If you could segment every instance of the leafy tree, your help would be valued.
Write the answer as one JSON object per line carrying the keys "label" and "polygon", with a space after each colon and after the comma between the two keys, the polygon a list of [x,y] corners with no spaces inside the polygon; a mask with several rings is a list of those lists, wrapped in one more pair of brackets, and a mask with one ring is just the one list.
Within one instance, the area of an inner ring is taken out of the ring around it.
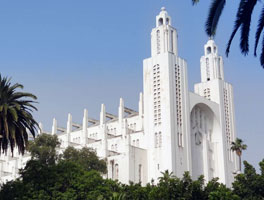
{"label": "leafy tree", "polygon": [[19,89],[23,89],[23,85],[17,83],[12,85],[9,79],[0,75],[0,154],[1,150],[6,153],[8,148],[10,147],[12,154],[15,147],[17,146],[19,153],[25,154],[24,153],[28,140],[28,132],[35,136],[35,132],[38,126],[38,124],[34,119],[32,115],[33,110],[38,110],[33,104],[37,98],[36,96],[30,93],[20,92],[16,91]]}
{"label": "leafy tree", "polygon": [[221,184],[220,183],[219,187],[215,188],[217,189],[213,191],[209,194],[209,200],[240,200],[240,197],[234,194],[233,194],[232,190],[226,187],[225,185]]}
{"label": "leafy tree", "polygon": [[[226,50],[226,55],[228,56],[230,49],[230,47],[234,37],[240,28],[241,33],[240,38],[240,47],[242,55],[247,55],[249,51],[249,35],[251,23],[251,18],[255,7],[256,7],[258,0],[240,0],[240,1],[236,15],[236,18],[234,23],[234,27],[228,42]],[[221,15],[226,3],[226,0],[212,0],[205,26],[206,33],[209,37],[213,37],[216,33],[217,26]],[[255,35],[255,40],[254,55],[257,56],[257,48],[259,43],[260,37],[264,27],[264,6],[262,6],[262,10],[259,17],[257,28]],[[264,69],[264,35],[262,41],[262,48],[260,58],[260,64]],[[192,3],[195,4],[199,2],[199,0],[192,0]],[[261,1],[258,2],[262,3]]]}
{"label": "leafy tree", "polygon": [[112,196],[112,192],[107,184],[110,181],[103,179],[99,173],[93,170],[89,171],[84,170],[81,166],[75,163],[67,161],[61,161],[57,164],[53,165],[44,165],[35,160],[31,160],[21,174],[21,178],[11,182],[5,184],[0,192],[0,200],[25,199],[29,200],[33,199],[40,200],[58,199],[63,200],[69,199],[74,200],[84,199],[92,200],[96,199],[100,195],[107,199]]}
{"label": "leafy tree", "polygon": [[62,159],[68,161],[72,161],[79,164],[80,165],[86,170],[88,171],[94,169],[92,170],[96,170],[104,174],[107,172],[107,168],[106,163],[104,160],[99,160],[97,156],[95,151],[93,149],[87,148],[86,147],[79,150],[74,148],[75,147],[68,147],[63,153],[62,155]]}
{"label": "leafy tree", "polygon": [[251,165],[248,162],[244,161],[244,173],[238,174],[235,178],[235,180],[233,184],[233,188],[234,194],[239,195],[240,199],[247,200],[259,200],[264,199],[264,183],[263,168],[264,160],[260,162],[261,170],[261,174],[257,174],[255,168]]}
{"label": "leafy tree", "polygon": [[235,142],[232,142],[231,145],[231,150],[234,151],[235,151],[239,158],[239,169],[241,172],[241,161],[242,151],[247,149],[247,145],[245,144],[243,144],[243,140],[242,140],[238,138],[236,138]]}
{"label": "leafy tree", "polygon": [[89,149],[85,148],[80,150],[75,150],[69,147],[64,155],[64,159],[60,159],[56,149],[60,144],[56,135],[41,134],[33,141],[29,144],[29,151],[31,154],[31,160],[28,161],[24,169],[20,170],[20,177],[16,180],[9,182],[2,187],[0,193],[0,200],[5,199],[11,200],[14,199],[36,199],[40,200],[43,199],[47,200],[52,199],[97,199],[100,195],[104,198],[109,199],[113,192],[117,190],[119,191],[119,186],[117,182],[102,178],[99,172],[94,170],[95,169],[101,172],[106,170],[104,161],[98,159],[95,153]]}
{"label": "leafy tree", "polygon": [[38,136],[34,141],[30,141],[29,143],[28,150],[30,153],[33,160],[38,160],[40,163],[50,165],[55,164],[59,157],[57,152],[56,149],[57,148],[59,147],[60,143],[57,136],[55,135],[51,135],[43,133],[39,135]]}

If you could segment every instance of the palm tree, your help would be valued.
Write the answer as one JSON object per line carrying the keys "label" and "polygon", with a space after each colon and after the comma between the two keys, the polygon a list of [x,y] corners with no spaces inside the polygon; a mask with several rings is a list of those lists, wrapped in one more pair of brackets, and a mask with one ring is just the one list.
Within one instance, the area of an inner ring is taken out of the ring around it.
{"label": "palm tree", "polygon": [[[257,4],[257,0],[240,0],[237,12],[233,30],[231,34],[230,38],[227,44],[226,52],[226,56],[228,56],[233,38],[239,29],[239,27],[241,31],[240,40],[240,47],[242,55],[247,55],[249,51],[249,36],[251,21],[251,17],[254,9]],[[226,3],[226,0],[212,0],[205,26],[205,30],[207,35],[211,37],[215,36],[218,23],[221,15]],[[254,55],[257,56],[257,49],[259,42],[260,37],[264,27],[264,5],[259,17],[257,28],[255,35],[255,40]],[[260,58],[260,64],[264,69],[264,35],[262,41],[262,48]],[[192,0],[192,3],[195,4],[199,2],[199,0]]]}
{"label": "palm tree", "polygon": [[247,145],[242,143],[244,142],[240,139],[238,138],[234,141],[236,142],[232,142],[231,145],[231,150],[234,151],[235,151],[239,158],[239,169],[241,172],[241,161],[242,151],[247,149]]}
{"label": "palm tree", "polygon": [[13,151],[15,147],[18,147],[18,152],[24,155],[25,148],[27,144],[28,138],[28,133],[31,133],[35,138],[35,134],[38,124],[34,119],[31,113],[38,108],[31,104],[36,102],[37,97],[34,95],[29,93],[19,92],[15,91],[18,89],[23,89],[23,85],[17,83],[11,86],[10,78],[4,77],[3,78],[0,73],[0,152],[7,153],[8,148],[10,148],[13,156]]}
{"label": "palm tree", "polygon": [[158,178],[160,182],[164,182],[168,183],[169,180],[173,178],[175,178],[175,177],[171,171],[170,173],[167,169],[165,172],[161,172],[162,176]]}

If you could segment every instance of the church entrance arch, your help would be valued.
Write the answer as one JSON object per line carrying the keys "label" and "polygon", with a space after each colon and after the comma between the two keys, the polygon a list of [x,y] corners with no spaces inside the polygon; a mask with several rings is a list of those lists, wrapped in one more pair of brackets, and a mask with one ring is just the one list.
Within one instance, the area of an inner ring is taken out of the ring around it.
{"label": "church entrance arch", "polygon": [[190,125],[191,135],[191,142],[192,164],[192,172],[193,178],[198,178],[202,173],[207,181],[214,177],[215,173],[215,168],[216,162],[214,154],[216,150],[214,142],[218,136],[219,124],[215,114],[211,108],[207,105],[203,103],[196,103],[192,108],[190,116],[191,121]]}

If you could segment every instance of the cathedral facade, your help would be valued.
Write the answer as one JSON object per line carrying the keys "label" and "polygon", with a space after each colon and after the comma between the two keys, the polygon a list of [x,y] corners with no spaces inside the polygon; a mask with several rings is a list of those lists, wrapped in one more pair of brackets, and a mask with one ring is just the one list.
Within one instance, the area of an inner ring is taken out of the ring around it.
{"label": "cathedral facade", "polygon": [[[178,56],[177,31],[172,25],[172,21],[166,10],[162,8],[156,19],[156,27],[151,30],[151,57],[143,60],[143,93],[139,94],[138,111],[127,108],[121,97],[117,116],[106,112],[105,104],[101,104],[100,120],[90,118],[85,108],[82,124],[73,123],[71,114],[68,115],[67,128],[58,128],[56,119],[53,119],[52,134],[56,134],[61,142],[60,152],[69,146],[77,148],[88,147],[94,149],[99,157],[106,160],[108,172],[103,176],[107,178],[116,179],[123,183],[140,182],[144,185],[152,180],[157,181],[163,171],[168,170],[178,177],[182,177],[184,171],[189,171],[193,179],[203,174],[207,182],[214,177],[219,177],[219,181],[230,187],[234,178],[234,174],[238,173],[239,165],[237,155],[230,150],[231,144],[236,138],[234,114],[233,89],[231,85],[224,80],[223,61],[222,57],[218,55],[218,49],[214,41],[210,39],[204,46],[204,54],[200,59],[201,73],[201,82],[194,85],[194,92],[188,91],[187,65],[186,61]],[[8,155],[0,155],[0,184],[18,177],[18,170],[23,167],[30,158],[29,153],[22,156],[15,152],[13,158],[9,151]],[[40,133],[44,132],[41,124]]]}

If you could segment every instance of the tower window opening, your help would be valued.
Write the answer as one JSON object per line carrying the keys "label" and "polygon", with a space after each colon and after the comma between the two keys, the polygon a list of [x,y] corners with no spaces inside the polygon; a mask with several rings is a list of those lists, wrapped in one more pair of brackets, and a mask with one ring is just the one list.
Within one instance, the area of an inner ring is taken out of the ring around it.
{"label": "tower window opening", "polygon": [[169,18],[166,18],[166,25],[170,24],[169,23]]}
{"label": "tower window opening", "polygon": [[207,54],[210,54],[211,52],[211,47],[207,47]]}
{"label": "tower window opening", "polygon": [[214,45],[214,53],[216,53],[216,47]]}
{"label": "tower window opening", "polygon": [[162,25],[163,25],[163,18],[160,18],[159,21],[159,26]]}

